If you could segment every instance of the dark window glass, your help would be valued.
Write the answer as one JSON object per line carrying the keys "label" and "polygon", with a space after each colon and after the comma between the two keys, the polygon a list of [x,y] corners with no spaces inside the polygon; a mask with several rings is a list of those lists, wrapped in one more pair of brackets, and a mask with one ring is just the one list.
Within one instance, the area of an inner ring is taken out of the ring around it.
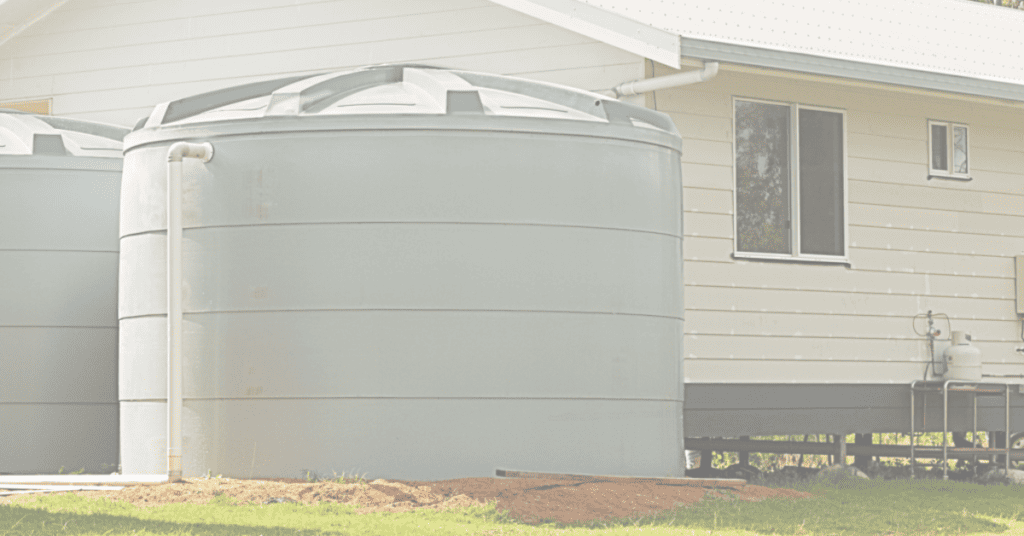
{"label": "dark window glass", "polygon": [[953,129],[953,160],[954,164],[953,169],[954,173],[968,174],[968,149],[967,128],[954,126]]}
{"label": "dark window glass", "polygon": [[791,254],[790,232],[790,106],[736,101],[736,122],[735,129],[736,145],[737,247],[739,251]]}
{"label": "dark window glass", "polygon": [[945,125],[937,125],[933,124],[931,127],[932,148],[931,146],[931,166],[933,170],[948,170],[948,158],[947,154],[948,150],[947,133],[947,129]]}
{"label": "dark window glass", "polygon": [[833,255],[842,256],[844,252],[843,151],[843,117],[841,113],[802,109],[799,113],[799,175],[800,249],[802,254]]}

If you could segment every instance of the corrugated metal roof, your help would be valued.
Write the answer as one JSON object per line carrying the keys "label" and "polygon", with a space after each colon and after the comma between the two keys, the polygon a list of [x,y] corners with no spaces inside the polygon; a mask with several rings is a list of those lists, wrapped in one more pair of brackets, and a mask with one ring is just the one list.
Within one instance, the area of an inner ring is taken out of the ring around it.
{"label": "corrugated metal roof", "polygon": [[726,2],[716,0],[577,0],[582,3],[603,9],[653,27],[676,33],[682,37],[813,56],[993,81],[1024,84],[1024,11],[1010,9],[963,0],[858,0],[844,1],[798,0],[753,0]]}

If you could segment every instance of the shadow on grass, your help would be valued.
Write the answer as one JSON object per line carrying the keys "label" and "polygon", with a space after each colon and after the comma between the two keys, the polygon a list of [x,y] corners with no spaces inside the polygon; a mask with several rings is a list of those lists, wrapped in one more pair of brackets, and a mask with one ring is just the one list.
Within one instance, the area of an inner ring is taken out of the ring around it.
{"label": "shadow on grass", "polygon": [[124,534],[141,533],[164,534],[212,534],[230,536],[246,536],[258,534],[266,536],[281,534],[322,534],[323,530],[305,530],[292,528],[268,526],[252,526],[203,522],[191,523],[141,519],[127,515],[98,513],[53,512],[36,508],[31,508],[15,505],[0,505],[0,536],[19,534],[47,534],[51,533],[70,534],[92,533],[99,534]]}

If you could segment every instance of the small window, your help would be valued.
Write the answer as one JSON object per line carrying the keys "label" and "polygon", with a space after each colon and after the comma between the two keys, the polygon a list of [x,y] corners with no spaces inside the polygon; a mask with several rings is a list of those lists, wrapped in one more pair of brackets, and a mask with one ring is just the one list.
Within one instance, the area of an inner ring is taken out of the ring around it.
{"label": "small window", "polygon": [[845,114],[841,111],[790,104],[736,99],[734,103],[735,119],[735,195],[736,257],[743,257],[846,262],[846,233]]}
{"label": "small window", "polygon": [[964,125],[947,122],[935,121],[929,121],[929,146],[930,150],[929,169],[929,177],[964,179],[969,179],[969,160],[968,127]]}

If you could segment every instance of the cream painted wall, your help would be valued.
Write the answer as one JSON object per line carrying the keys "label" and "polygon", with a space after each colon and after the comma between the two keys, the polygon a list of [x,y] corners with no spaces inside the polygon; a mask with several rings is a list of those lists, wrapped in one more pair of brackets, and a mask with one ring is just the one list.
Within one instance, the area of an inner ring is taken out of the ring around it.
{"label": "cream painted wall", "polygon": [[[686,382],[772,382],[905,383],[924,375],[928,352],[924,338],[913,333],[912,317],[929,310],[949,314],[953,329],[970,331],[983,354],[986,374],[1024,374],[1024,358],[1014,349],[1023,345],[1014,302],[1014,255],[1024,253],[1024,128],[1022,108],[847,85],[725,70],[709,82],[656,93],[647,103],[672,116],[683,136],[686,327]],[[748,97],[845,109],[847,116],[849,266],[733,260],[732,97]],[[927,119],[967,123],[970,128],[971,183],[927,179]],[[938,326],[948,334],[945,321]],[[670,74],[663,67],[656,75]]]}
{"label": "cream painted wall", "polygon": [[376,63],[414,62],[519,76],[598,91],[644,75],[641,58],[484,0],[179,0],[73,0],[0,48],[0,101],[53,98],[53,114],[131,126],[159,103],[238,84],[296,74],[348,69]]}

